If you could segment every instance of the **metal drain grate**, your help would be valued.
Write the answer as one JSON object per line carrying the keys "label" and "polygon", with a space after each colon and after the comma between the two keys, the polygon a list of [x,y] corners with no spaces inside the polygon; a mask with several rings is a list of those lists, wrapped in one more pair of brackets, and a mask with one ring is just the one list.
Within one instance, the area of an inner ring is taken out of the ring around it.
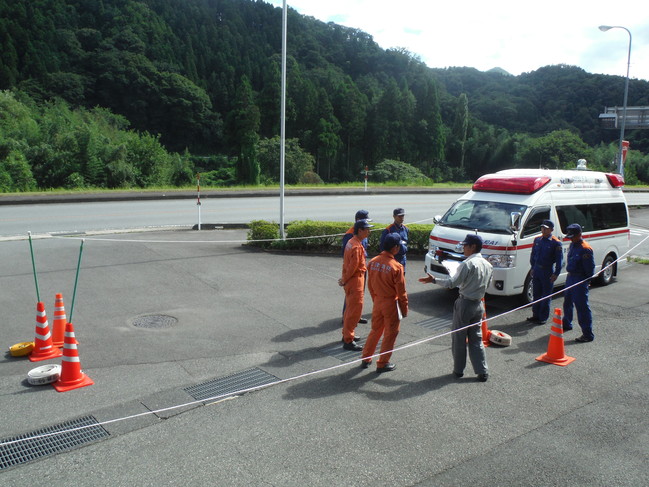
{"label": "metal drain grate", "polygon": [[[324,348],[320,349],[321,352],[327,355],[338,359],[343,362],[346,362],[361,358],[362,351],[355,351],[345,350],[342,346],[342,342],[338,342],[334,345]],[[380,348],[381,340],[379,340],[376,348],[377,352]],[[359,345],[364,346],[364,341],[360,341]]]}
{"label": "metal drain grate", "polygon": [[221,396],[254,387],[272,383],[278,380],[278,378],[257,368],[253,368],[239,373],[206,382],[185,388],[185,391],[197,400],[201,400]]}
{"label": "metal drain grate", "polygon": [[149,328],[168,328],[174,326],[178,321],[177,319],[171,316],[165,315],[147,315],[133,319],[132,325],[136,327]]}
{"label": "metal drain grate", "polygon": [[[0,470],[24,463],[52,454],[72,449],[74,447],[111,436],[91,415],[80,418],[11,438],[0,440]],[[48,436],[42,436],[62,431],[66,432]],[[82,429],[75,430],[73,429],[83,427]],[[75,431],[65,431],[70,429]]]}
{"label": "metal drain grate", "polygon": [[431,330],[451,329],[452,323],[452,314],[448,314],[443,316],[439,317],[430,318],[416,323],[415,324]]}

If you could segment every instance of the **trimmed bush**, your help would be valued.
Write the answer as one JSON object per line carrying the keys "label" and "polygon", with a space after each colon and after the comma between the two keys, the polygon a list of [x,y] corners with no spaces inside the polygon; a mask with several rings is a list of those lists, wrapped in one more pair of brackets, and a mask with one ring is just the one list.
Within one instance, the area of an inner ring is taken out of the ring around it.
{"label": "trimmed bush", "polygon": [[258,246],[256,247],[266,248],[270,247],[273,242],[268,240],[280,239],[279,230],[279,224],[262,220],[256,220],[251,222],[247,237],[251,242],[247,245]]}
{"label": "trimmed bush", "polygon": [[[287,226],[286,231],[287,240],[283,241],[263,242],[256,242],[252,240],[279,239],[279,224],[259,220],[252,222],[248,234],[249,245],[280,250],[317,251],[331,253],[337,253],[341,251],[342,239],[343,234],[350,228],[350,223],[341,222],[301,221],[293,222]],[[409,230],[408,254],[423,254],[428,251],[430,233],[434,225],[413,224],[408,226]],[[380,235],[387,225],[377,225],[370,234],[368,241],[368,253],[375,255],[379,253]]]}

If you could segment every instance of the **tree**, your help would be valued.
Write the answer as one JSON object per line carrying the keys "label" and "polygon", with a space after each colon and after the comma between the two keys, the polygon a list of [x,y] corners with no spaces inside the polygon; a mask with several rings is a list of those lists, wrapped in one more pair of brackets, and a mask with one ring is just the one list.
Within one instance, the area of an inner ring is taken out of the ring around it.
{"label": "tree", "polygon": [[20,192],[36,190],[36,182],[33,176],[29,165],[24,155],[20,152],[15,150],[10,152],[6,158],[0,158],[0,192],[22,191]]}
{"label": "tree", "polygon": [[448,157],[449,161],[456,164],[460,169],[464,169],[465,146],[467,138],[469,119],[468,99],[466,93],[461,93],[458,98],[452,130],[452,144],[449,148],[449,153]]}
{"label": "tree", "polygon": [[[315,164],[314,157],[310,154],[304,151],[299,145],[298,139],[293,138],[285,140],[285,182],[288,184],[294,184],[298,183],[304,174],[313,170]],[[259,143],[258,156],[263,176],[270,181],[278,182],[280,177],[279,171],[280,161],[280,137],[276,136],[269,139],[261,139]]]}
{"label": "tree", "polygon": [[377,164],[372,173],[372,181],[383,182],[392,181],[412,183],[424,183],[428,181],[428,178],[418,169],[409,164],[395,160],[387,160],[387,159]]}
{"label": "tree", "polygon": [[553,169],[559,169],[572,168],[576,167],[577,160],[582,158],[591,159],[592,149],[575,134],[568,130],[557,130],[538,138],[530,139],[524,147],[521,147],[519,154],[519,167],[543,167]]}
{"label": "tree", "polygon": [[252,87],[247,77],[243,76],[237,91],[234,110],[229,115],[229,129],[233,144],[237,149],[239,159],[237,167],[237,178],[239,182],[246,184],[259,184],[260,168],[257,158],[257,146],[259,138],[258,132],[260,123],[260,115],[259,110],[254,101]]}

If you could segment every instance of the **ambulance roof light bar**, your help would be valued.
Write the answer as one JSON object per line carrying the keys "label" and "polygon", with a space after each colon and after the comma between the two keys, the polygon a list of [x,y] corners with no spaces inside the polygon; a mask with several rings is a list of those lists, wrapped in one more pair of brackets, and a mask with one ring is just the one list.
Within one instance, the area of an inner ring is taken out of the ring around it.
{"label": "ambulance roof light bar", "polygon": [[539,190],[550,182],[552,178],[548,176],[528,176],[510,177],[494,174],[489,174],[483,176],[476,180],[472,187],[472,191],[496,192],[503,193],[526,194],[532,194]]}

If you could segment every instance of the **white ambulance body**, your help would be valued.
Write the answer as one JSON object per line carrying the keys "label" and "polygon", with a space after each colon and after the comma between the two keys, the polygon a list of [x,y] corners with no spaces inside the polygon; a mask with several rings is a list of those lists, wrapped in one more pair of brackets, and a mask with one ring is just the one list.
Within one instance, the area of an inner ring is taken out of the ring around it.
{"label": "white ambulance body", "polygon": [[[547,218],[555,223],[554,235],[563,242],[564,264],[556,285],[564,284],[566,279],[565,262],[570,240],[564,237],[568,225],[574,223],[582,225],[584,239],[593,247],[597,272],[626,253],[630,246],[628,210],[622,188],[624,181],[620,175],[584,170],[511,169],[483,176],[476,181],[471,190],[456,201],[443,217],[435,217],[435,226],[430,235],[429,250],[425,258],[425,272],[437,277],[452,275],[464,258],[459,244],[467,234],[476,232],[484,239],[482,254],[494,267],[493,277],[487,292],[494,295],[522,295],[531,302],[530,256],[534,238],[540,235],[540,225]],[[597,281],[607,285],[617,273],[616,263],[600,274]]]}

